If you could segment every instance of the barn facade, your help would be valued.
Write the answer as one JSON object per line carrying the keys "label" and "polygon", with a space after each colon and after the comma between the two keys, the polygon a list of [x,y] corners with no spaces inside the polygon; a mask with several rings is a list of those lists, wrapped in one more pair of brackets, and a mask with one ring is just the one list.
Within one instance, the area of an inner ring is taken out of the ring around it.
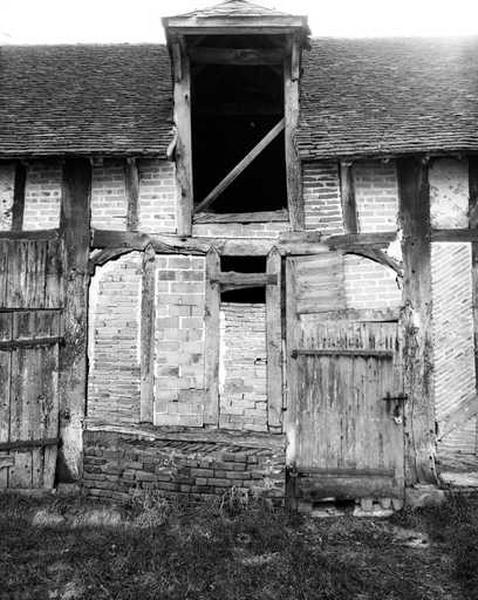
{"label": "barn facade", "polygon": [[477,469],[476,320],[476,267],[478,175],[477,70],[472,67],[478,40],[354,40],[310,39],[306,19],[258,7],[243,0],[232,0],[211,8],[164,20],[168,45],[4,47],[1,54],[0,159],[0,488],[49,488],[60,482],[79,482],[93,496],[125,501],[138,489],[157,489],[167,494],[205,497],[233,489],[306,506],[331,498],[399,507],[410,490],[438,488],[459,472],[469,475]]}

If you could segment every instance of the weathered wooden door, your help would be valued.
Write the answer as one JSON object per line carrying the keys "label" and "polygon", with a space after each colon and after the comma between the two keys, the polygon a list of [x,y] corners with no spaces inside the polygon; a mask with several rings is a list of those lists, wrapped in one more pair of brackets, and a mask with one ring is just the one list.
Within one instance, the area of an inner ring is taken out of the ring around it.
{"label": "weathered wooden door", "polygon": [[289,469],[295,480],[295,494],[308,501],[330,498],[342,499],[402,497],[404,484],[403,467],[404,458],[402,413],[403,397],[398,357],[400,353],[397,312],[363,309],[359,310],[347,308],[345,303],[342,258],[334,253],[328,252],[317,256],[289,258],[287,266],[287,305],[288,413],[287,424]]}
{"label": "weathered wooden door", "polygon": [[17,488],[36,489],[53,487],[57,455],[59,406],[58,397],[59,343],[61,338],[62,262],[62,245],[59,239],[45,240],[1,240],[0,245],[0,464],[0,488]]}

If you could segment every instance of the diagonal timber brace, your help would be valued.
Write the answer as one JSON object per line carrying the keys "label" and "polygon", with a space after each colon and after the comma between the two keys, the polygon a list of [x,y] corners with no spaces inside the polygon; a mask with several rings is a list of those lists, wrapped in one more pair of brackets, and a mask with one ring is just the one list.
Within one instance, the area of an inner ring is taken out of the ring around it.
{"label": "diagonal timber brace", "polygon": [[221,181],[194,209],[193,215],[208,208],[239,176],[265,149],[285,128],[285,120],[283,117],[261,140]]}

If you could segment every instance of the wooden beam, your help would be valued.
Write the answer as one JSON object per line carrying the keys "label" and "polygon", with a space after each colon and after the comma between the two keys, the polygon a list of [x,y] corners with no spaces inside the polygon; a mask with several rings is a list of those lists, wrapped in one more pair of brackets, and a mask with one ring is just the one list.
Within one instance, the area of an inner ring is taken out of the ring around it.
{"label": "wooden beam", "polygon": [[155,328],[155,251],[152,245],[148,245],[143,253],[142,274],[141,324],[140,360],[141,378],[140,401],[140,422],[154,423],[154,352]]}
{"label": "wooden beam", "polygon": [[63,441],[59,451],[58,474],[60,481],[67,482],[77,480],[81,477],[82,465],[82,425],[85,414],[87,375],[87,333],[89,273],[88,268],[90,235],[89,234],[91,175],[91,165],[88,159],[67,159],[63,164],[63,172],[60,228],[64,243],[64,309],[63,313],[64,343],[60,348],[60,367],[59,378],[60,400],[60,435]]}
{"label": "wooden beam", "polygon": [[59,238],[60,234],[59,229],[48,229],[46,230],[40,230],[18,231],[0,231],[0,240],[26,240],[39,241],[54,240]]}
{"label": "wooden beam", "polygon": [[219,371],[220,329],[220,287],[218,281],[220,270],[220,256],[213,246],[206,255],[206,280],[205,303],[205,387],[206,388],[204,414],[204,425],[219,426]]}
{"label": "wooden beam", "polygon": [[347,233],[358,233],[358,223],[354,181],[353,176],[353,163],[344,161],[340,161],[339,165],[340,171],[341,200],[344,228]]}
{"label": "wooden beam", "polygon": [[255,287],[262,287],[268,285],[277,285],[277,275],[272,273],[245,273],[230,271],[222,272],[218,274],[217,278],[211,280],[215,283],[219,283],[222,288],[226,287],[230,289],[248,288]]}
{"label": "wooden beam", "polygon": [[21,231],[23,227],[23,223],[25,199],[26,182],[27,172],[25,164],[18,160],[15,165],[14,188],[12,212],[12,231]]}
{"label": "wooden beam", "polygon": [[288,222],[288,211],[285,209],[274,211],[263,211],[244,213],[212,213],[206,212],[195,215],[193,219],[193,224],[222,223],[240,223],[263,222]]}
{"label": "wooden beam", "polygon": [[478,242],[478,229],[442,229],[438,230],[431,230],[431,241],[436,242]]}
{"label": "wooden beam", "polygon": [[188,51],[190,57],[193,62],[203,64],[230,65],[267,65],[282,64],[284,54],[281,49],[234,48],[220,48],[198,47],[191,47]]}
{"label": "wooden beam", "polygon": [[[472,296],[473,318],[474,357],[475,373],[475,392],[478,392],[478,239],[472,242],[471,246],[472,252],[472,264],[471,269],[472,273]],[[478,224],[478,156],[474,155],[468,157],[469,193],[469,227],[476,227]],[[478,446],[478,436],[476,440]]]}
{"label": "wooden beam", "polygon": [[268,427],[271,432],[282,432],[283,402],[282,388],[283,384],[282,377],[282,341],[281,318],[281,273],[282,263],[281,256],[277,248],[273,248],[267,258],[266,270],[267,275],[276,277],[276,283],[266,285],[266,336],[267,358],[267,397]]}
{"label": "wooden beam", "polygon": [[285,125],[284,119],[281,119],[260,141],[221,181],[206,197],[206,198],[195,207],[194,214],[203,211],[211,205],[261,153],[284,129]]}
{"label": "wooden beam", "polygon": [[430,206],[428,172],[428,165],[419,158],[412,157],[398,159],[398,185],[400,201],[400,220],[403,233],[402,250],[404,266],[404,284],[403,293],[404,307],[402,311],[401,326],[404,340],[403,353],[404,390],[409,399],[405,404],[405,475],[407,484],[436,482],[435,462],[435,416],[433,390],[433,367],[431,323],[432,310],[430,222]]}
{"label": "wooden beam", "polygon": [[299,119],[299,83],[300,61],[300,49],[298,40],[293,36],[290,45],[290,54],[284,59],[284,89],[285,123],[285,151],[286,173],[288,204],[290,219],[293,230],[302,230],[305,226],[305,217],[302,190],[302,177],[301,162],[295,142],[295,135]]}
{"label": "wooden beam", "polygon": [[138,204],[139,196],[139,174],[136,159],[132,158],[127,158],[124,164],[125,188],[128,208],[127,211],[127,229],[131,231],[137,231],[139,222],[139,208]]}
{"label": "wooden beam", "polygon": [[[185,236],[190,236],[192,231],[193,185],[192,152],[191,115],[191,83],[189,59],[185,54],[183,40],[178,40],[173,45],[173,56],[174,62],[173,69],[175,74],[174,93],[174,118],[177,134],[177,140],[175,149],[176,173],[180,194],[177,211],[178,233]],[[177,60],[181,60],[181,67],[178,66]]]}

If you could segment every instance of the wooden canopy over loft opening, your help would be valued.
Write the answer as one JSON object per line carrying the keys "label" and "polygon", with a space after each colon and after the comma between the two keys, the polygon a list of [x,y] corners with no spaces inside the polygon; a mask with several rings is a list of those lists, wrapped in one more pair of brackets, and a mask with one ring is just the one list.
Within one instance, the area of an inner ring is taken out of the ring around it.
{"label": "wooden canopy over loft opening", "polygon": [[177,138],[175,155],[181,191],[178,229],[181,235],[191,235],[193,223],[271,221],[290,221],[294,229],[303,229],[303,212],[300,199],[300,166],[293,139],[298,119],[300,63],[301,50],[306,45],[308,32],[306,18],[289,15],[260,7],[241,0],[230,0],[215,7],[163,20],[173,63],[175,115]]}

